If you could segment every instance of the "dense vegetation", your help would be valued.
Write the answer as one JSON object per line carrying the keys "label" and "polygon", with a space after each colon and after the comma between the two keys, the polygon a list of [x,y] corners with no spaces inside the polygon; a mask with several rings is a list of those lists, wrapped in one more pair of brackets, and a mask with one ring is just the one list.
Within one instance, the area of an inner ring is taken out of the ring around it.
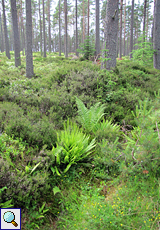
{"label": "dense vegetation", "polygon": [[82,58],[74,60],[72,53],[69,58],[59,57],[57,53],[48,54],[46,58],[42,58],[39,53],[34,53],[33,57],[35,77],[31,79],[25,77],[25,57],[22,56],[22,65],[16,69],[12,52],[10,61],[4,55],[0,53],[0,128],[1,132],[0,139],[0,207],[22,208],[22,229],[74,229],[79,230],[104,229],[159,229],[160,225],[159,195],[160,189],[160,160],[159,156],[160,146],[160,133],[159,129],[160,119],[160,96],[159,92],[160,84],[160,71],[154,69],[142,61],[130,61],[127,57],[117,62],[117,66],[110,71],[100,70],[100,65],[87,61]]}

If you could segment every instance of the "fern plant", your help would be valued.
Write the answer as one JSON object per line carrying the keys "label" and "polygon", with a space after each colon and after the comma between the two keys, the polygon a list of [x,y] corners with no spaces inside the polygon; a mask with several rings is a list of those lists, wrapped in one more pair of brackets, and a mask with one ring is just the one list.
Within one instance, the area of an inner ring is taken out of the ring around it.
{"label": "fern plant", "polygon": [[77,164],[78,162],[83,160],[89,156],[90,156],[93,151],[95,146],[96,146],[94,138],[89,144],[89,140],[90,136],[85,135],[78,127],[75,123],[70,123],[68,118],[67,124],[68,125],[64,124],[64,131],[62,131],[58,134],[57,135],[57,148],[53,147],[52,152],[55,159],[56,164],[54,168],[53,166],[51,169],[53,173],[57,172],[57,175],[61,175],[60,171],[64,173],[66,173],[70,168],[73,164]]}
{"label": "fern plant", "polygon": [[99,102],[97,103],[89,109],[87,109],[81,100],[76,97],[76,101],[78,109],[78,113],[79,115],[78,120],[81,124],[87,133],[89,133],[94,130],[94,129],[98,123],[102,118],[105,115],[104,111],[106,107],[105,105],[100,105],[101,103]]}

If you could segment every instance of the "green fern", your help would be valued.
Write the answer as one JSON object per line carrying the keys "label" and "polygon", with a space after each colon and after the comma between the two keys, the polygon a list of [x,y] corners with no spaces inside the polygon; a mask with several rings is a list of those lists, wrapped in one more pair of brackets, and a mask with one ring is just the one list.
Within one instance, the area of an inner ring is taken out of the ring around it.
{"label": "green fern", "polygon": [[94,130],[94,128],[102,118],[105,114],[104,111],[106,107],[105,105],[100,105],[101,103],[99,102],[97,103],[89,109],[87,109],[81,100],[76,97],[76,102],[77,104],[79,117],[78,118],[79,122],[81,123],[83,127],[86,131],[88,133],[89,133]]}
{"label": "green fern", "polygon": [[85,135],[78,127],[75,123],[70,123],[68,118],[67,124],[68,125],[64,124],[64,131],[61,131],[57,136],[57,148],[53,147],[52,152],[56,159],[56,163],[55,170],[52,170],[53,174],[55,171],[59,176],[61,171],[63,171],[63,173],[66,173],[70,168],[73,164],[76,164],[89,156],[93,152],[95,145],[96,147],[95,140],[94,138],[91,142],[89,142],[90,136]]}

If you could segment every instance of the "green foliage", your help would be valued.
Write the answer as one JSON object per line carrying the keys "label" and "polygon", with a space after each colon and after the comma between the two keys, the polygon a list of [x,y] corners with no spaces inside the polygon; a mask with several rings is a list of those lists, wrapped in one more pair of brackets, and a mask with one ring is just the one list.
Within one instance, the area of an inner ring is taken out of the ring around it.
{"label": "green foliage", "polygon": [[104,115],[105,105],[99,105],[102,103],[98,103],[93,106],[89,109],[87,109],[81,100],[76,97],[76,102],[78,107],[79,121],[82,125],[87,133],[89,133],[95,129],[95,127],[102,118]]}
{"label": "green foliage", "polygon": [[98,123],[96,124],[98,125],[95,125],[93,132],[98,142],[102,141],[102,139],[106,139],[110,141],[114,141],[119,135],[120,137],[120,127],[118,125],[114,124],[113,125],[111,121],[105,120],[103,117],[103,121]]}
{"label": "green foliage", "polygon": [[48,148],[52,148],[53,144],[55,144],[56,138],[55,126],[51,123],[50,123],[45,115],[42,116],[40,112],[39,112],[35,109],[26,108],[27,117],[26,115],[25,115],[23,110],[18,106],[16,104],[12,103],[5,102],[0,104],[0,121],[2,130],[5,130],[6,132],[9,136],[13,135],[16,137],[20,138],[24,141],[26,140],[29,144],[33,145],[37,145],[41,148],[44,144],[48,144]]}
{"label": "green foliage", "polygon": [[[56,162],[55,171],[58,175],[62,174],[60,172],[66,173],[70,168],[73,164],[76,164],[81,161],[81,162],[85,159],[89,157],[93,151],[95,146],[95,139],[93,139],[89,144],[89,136],[86,136],[78,127],[75,123],[69,123],[69,119],[68,118],[67,125],[64,124],[64,131],[61,131],[57,138],[57,148],[53,147],[52,152]],[[52,172],[54,172],[53,170],[52,168]]]}
{"label": "green foliage", "polygon": [[144,43],[144,37],[140,37],[138,40],[138,43],[133,46],[135,46],[138,48],[132,51],[133,56],[133,60],[137,61],[138,62],[142,65],[148,65],[152,66],[153,64],[153,55],[155,51],[154,50],[151,42],[145,41]]}
{"label": "green foliage", "polygon": [[124,135],[127,141],[125,145],[124,153],[125,155],[125,162],[127,166],[127,167],[123,164],[122,168],[121,169],[124,173],[128,171],[128,173],[134,173],[135,171],[139,172],[146,171],[151,174],[158,175],[159,173],[160,159],[159,155],[160,147],[160,140],[159,129],[158,125],[160,122],[159,116],[160,112],[160,110],[158,110],[154,111],[153,108],[148,109],[148,102],[147,100],[142,103],[143,102],[139,102],[139,108],[137,105],[135,113],[133,113],[137,126],[131,131],[130,135]]}
{"label": "green foliage", "polygon": [[81,48],[76,50],[78,51],[78,52],[83,54],[84,59],[89,60],[92,55],[93,57],[95,50],[93,44],[92,42],[91,44],[91,41],[89,37],[87,36],[85,40],[84,39],[84,43],[80,44],[80,46]]}

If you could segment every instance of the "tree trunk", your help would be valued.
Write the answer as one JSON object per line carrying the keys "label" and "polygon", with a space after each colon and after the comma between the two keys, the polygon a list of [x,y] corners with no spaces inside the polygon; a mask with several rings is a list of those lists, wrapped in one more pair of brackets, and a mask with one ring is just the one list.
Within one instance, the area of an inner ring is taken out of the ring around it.
{"label": "tree trunk", "polygon": [[61,13],[60,2],[61,4],[60,0],[59,1],[59,56],[61,56],[61,22],[60,17]]}
{"label": "tree trunk", "polygon": [[77,0],[75,2],[76,13],[75,17],[76,15],[76,43],[75,47],[76,51],[76,56],[78,56],[78,51],[77,53],[78,45],[78,35],[77,22]]}
{"label": "tree trunk", "polygon": [[17,67],[21,65],[20,50],[20,42],[19,35],[18,26],[17,15],[16,0],[11,0],[11,5],[12,21],[13,25],[14,41],[14,46],[15,62],[15,66]]}
{"label": "tree trunk", "polygon": [[126,0],[125,0],[124,7],[124,45],[123,56],[125,56],[125,41],[126,37],[125,39],[126,31]]}
{"label": "tree trunk", "polygon": [[44,0],[42,0],[43,6],[43,41],[44,45],[43,43],[44,48],[43,46],[44,52],[44,57],[46,57],[46,41],[45,28],[45,13],[44,4]]}
{"label": "tree trunk", "polygon": [[0,22],[1,36],[1,41],[0,39],[1,45],[1,52],[4,52],[4,44],[3,33],[2,24],[1,11],[0,13]]}
{"label": "tree trunk", "polygon": [[31,0],[26,0],[26,77],[30,78],[34,75],[33,70],[33,63],[32,46],[32,19],[31,4]]}
{"label": "tree trunk", "polygon": [[87,34],[89,39],[89,0],[88,1],[88,29]]}
{"label": "tree trunk", "polygon": [[[116,66],[117,48],[117,44],[118,26],[118,8],[119,0],[108,0],[107,2],[106,17],[105,34],[105,41],[104,39],[105,45],[105,49],[107,49],[107,58],[109,58],[112,60],[107,60],[106,67],[106,69],[110,70],[111,68]],[[102,68],[104,67],[104,63],[102,63]]]}
{"label": "tree trunk", "polygon": [[154,27],[153,42],[153,48],[156,50],[154,54],[154,68],[159,69],[160,69],[160,44],[159,40],[160,36],[160,12],[159,14],[160,10],[160,0],[156,0],[155,3],[155,5],[154,10],[155,8],[154,15]]}
{"label": "tree trunk", "polygon": [[82,41],[84,44],[85,36],[85,15],[84,4],[85,4],[84,0],[83,1],[83,41]]}
{"label": "tree trunk", "polygon": [[143,40],[145,43],[145,29],[146,15],[146,8],[147,0],[144,0],[144,5],[143,18]]}
{"label": "tree trunk", "polygon": [[8,58],[9,59],[10,59],[9,44],[8,34],[6,22],[5,7],[4,0],[2,0],[3,14],[3,23],[4,27],[3,25],[4,29],[5,41],[5,49],[6,55]]}
{"label": "tree trunk", "polygon": [[131,53],[133,49],[133,29],[134,15],[134,0],[132,0],[132,6],[131,19],[131,28],[130,41],[130,60],[132,57],[132,53]]}
{"label": "tree trunk", "polygon": [[96,54],[95,52],[96,56],[99,54],[100,54],[100,41],[99,26],[99,0],[96,0]]}
{"label": "tree trunk", "polygon": [[48,0],[48,29],[49,43],[49,52],[51,52],[51,34],[50,21],[50,0]]}
{"label": "tree trunk", "polygon": [[123,4],[123,0],[121,0],[121,4],[120,13],[120,34],[119,47],[119,57],[121,60],[122,56],[122,12]]}
{"label": "tree trunk", "polygon": [[41,6],[40,8],[41,4],[41,1],[39,0],[39,16],[40,30],[40,45],[41,57],[42,55],[42,28],[41,15]]}
{"label": "tree trunk", "polygon": [[65,56],[67,59],[68,55],[68,50],[67,37],[67,0],[64,0],[64,4],[65,18]]}

